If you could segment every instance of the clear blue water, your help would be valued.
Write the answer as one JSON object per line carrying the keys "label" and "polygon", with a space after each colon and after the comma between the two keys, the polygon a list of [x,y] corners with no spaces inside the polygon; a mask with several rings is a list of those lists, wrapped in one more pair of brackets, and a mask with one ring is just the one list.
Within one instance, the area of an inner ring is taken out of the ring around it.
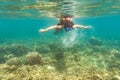
{"label": "clear blue water", "polygon": [[[1,18],[0,21],[0,40],[9,39],[34,39],[32,38],[41,39],[43,37],[47,39],[47,38],[51,38],[51,36],[56,37],[54,34],[53,36],[54,30],[46,32],[47,33],[39,33],[38,30],[42,28],[46,28],[50,26],[54,25],[59,22],[58,21],[56,18],[52,18],[45,17],[38,19],[33,19],[29,18],[31,19],[26,18],[18,19],[20,18],[15,19],[11,19],[7,18],[9,19],[4,18],[6,19]],[[120,19],[120,15],[110,15],[106,16],[91,17],[79,18],[74,18],[73,21],[75,24],[86,25],[88,25],[92,26],[92,29],[88,30],[84,30],[84,32],[88,32],[90,34],[85,34],[87,37],[87,35],[94,36],[105,39],[112,39],[116,40],[115,39],[119,40],[120,38],[120,34],[119,36],[120,32],[120,27],[119,29],[120,25],[119,21]],[[60,34],[63,35],[61,31],[59,34]],[[65,35],[68,32],[64,32]],[[61,35],[58,35],[58,36],[59,37]],[[81,31],[81,29],[78,30]],[[78,34],[80,34],[79,32]]]}
{"label": "clear blue water", "polygon": [[[65,0],[57,0],[59,1],[53,0],[11,0],[13,1],[5,0],[1,0],[0,3],[0,40],[4,41],[4,39],[36,39],[41,39],[41,37],[47,38],[51,38],[51,37],[48,36],[52,36],[53,39],[54,38],[53,33],[55,31],[51,31],[43,34],[44,33],[40,33],[37,31],[41,28],[45,28],[58,23],[58,19],[57,18],[64,14],[69,14],[73,16],[73,21],[75,24],[88,25],[92,26],[92,28],[91,30],[87,30],[84,32],[88,33],[87,32],[89,33],[84,35],[86,35],[99,37],[105,39],[120,39],[120,36],[117,34],[120,34],[119,29],[120,23],[119,25],[120,15],[120,1],[118,0],[91,0],[93,1],[85,0],[69,0],[71,1]],[[61,35],[63,35],[62,32]]]}

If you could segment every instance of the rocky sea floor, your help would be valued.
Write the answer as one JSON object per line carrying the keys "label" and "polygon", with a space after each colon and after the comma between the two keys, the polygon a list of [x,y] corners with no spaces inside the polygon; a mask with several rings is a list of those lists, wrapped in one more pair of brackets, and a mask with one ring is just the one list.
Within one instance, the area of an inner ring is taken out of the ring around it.
{"label": "rocky sea floor", "polygon": [[60,47],[60,45],[56,43],[53,43],[41,45],[42,44],[38,42],[34,42],[37,44],[35,46],[29,47],[21,43],[14,43],[3,45],[2,43],[0,46],[0,80],[120,80],[120,41],[112,41],[100,40],[94,37],[93,37],[83,43],[84,42],[82,42],[75,45],[74,46],[65,48],[66,47]]}

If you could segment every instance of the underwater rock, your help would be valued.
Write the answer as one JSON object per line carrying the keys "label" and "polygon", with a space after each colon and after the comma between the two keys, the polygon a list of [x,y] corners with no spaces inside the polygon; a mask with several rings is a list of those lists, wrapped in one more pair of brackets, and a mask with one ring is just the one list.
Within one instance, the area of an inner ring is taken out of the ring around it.
{"label": "underwater rock", "polygon": [[7,60],[14,57],[14,55],[12,54],[0,54],[0,63],[5,63],[6,61]]}
{"label": "underwater rock", "polygon": [[120,76],[116,75],[111,79],[114,80],[120,80]]}
{"label": "underwater rock", "polygon": [[120,53],[119,52],[119,51],[115,49],[113,49],[109,52],[112,54]]}
{"label": "underwater rock", "polygon": [[8,59],[7,60],[15,57],[15,55],[11,54],[6,54],[5,53],[4,58]]}
{"label": "underwater rock", "polygon": [[0,80],[2,80],[3,76],[1,74],[0,76]]}
{"label": "underwater rock", "polygon": [[95,74],[92,76],[92,80],[102,80],[102,79],[101,75],[97,74]]}
{"label": "underwater rock", "polygon": [[7,53],[5,47],[4,46],[0,46],[0,63],[4,63],[6,60],[7,59],[3,56]]}
{"label": "underwater rock", "polygon": [[5,47],[1,46],[0,47],[0,54],[2,54],[6,53],[6,51]]}
{"label": "underwater rock", "polygon": [[52,66],[50,65],[48,65],[46,66],[47,70],[51,70],[51,71],[56,69]]}
{"label": "underwater rock", "polygon": [[35,49],[36,52],[40,53],[44,53],[44,54],[49,52],[49,50],[50,52],[49,47],[45,46],[39,47],[41,46],[36,46]]}
{"label": "underwater rock", "polygon": [[17,69],[18,67],[19,66],[11,65],[13,66],[8,65],[6,68],[7,71],[13,71]]}
{"label": "underwater rock", "polygon": [[36,52],[32,52],[28,53],[25,57],[25,64],[28,65],[32,65],[41,64],[41,56]]}
{"label": "underwater rock", "polygon": [[4,54],[0,54],[0,64],[5,62],[6,61],[6,57],[5,59]]}
{"label": "underwater rock", "polygon": [[100,46],[102,43],[102,41],[101,41],[95,37],[91,37],[88,42],[92,45],[96,46]]}
{"label": "underwater rock", "polygon": [[120,59],[120,52],[118,50],[114,49],[112,51],[111,49],[111,53],[110,51],[111,55],[114,55],[115,58]]}
{"label": "underwater rock", "polygon": [[56,45],[58,44],[50,44],[49,47],[51,50],[53,59],[55,59],[56,60],[55,65],[56,69],[59,71],[64,71],[66,68],[65,57],[64,50],[58,46]]}
{"label": "underwater rock", "polygon": [[6,52],[11,53],[9,54],[14,54],[16,56],[22,56],[28,53],[29,50],[25,45],[21,44],[12,44],[10,45],[5,48]]}
{"label": "underwater rock", "polygon": [[14,65],[17,66],[21,64],[21,60],[20,62],[19,58],[15,57],[16,58],[12,58],[7,61],[6,64],[10,66]]}

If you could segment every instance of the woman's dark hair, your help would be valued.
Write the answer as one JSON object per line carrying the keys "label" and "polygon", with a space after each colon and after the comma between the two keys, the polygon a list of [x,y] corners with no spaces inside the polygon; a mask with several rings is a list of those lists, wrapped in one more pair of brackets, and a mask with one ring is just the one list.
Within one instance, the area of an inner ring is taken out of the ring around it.
{"label": "woman's dark hair", "polygon": [[70,15],[62,15],[61,18],[69,18],[67,17],[72,18],[72,16]]}

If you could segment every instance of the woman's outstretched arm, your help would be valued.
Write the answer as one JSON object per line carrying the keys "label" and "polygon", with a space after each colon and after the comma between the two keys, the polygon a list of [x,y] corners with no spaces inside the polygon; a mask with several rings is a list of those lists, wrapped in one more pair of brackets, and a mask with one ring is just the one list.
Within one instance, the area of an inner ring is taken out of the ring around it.
{"label": "woman's outstretched arm", "polygon": [[87,26],[79,25],[74,25],[73,28],[83,28],[87,29],[91,28],[91,26]]}
{"label": "woman's outstretched arm", "polygon": [[57,25],[53,26],[43,29],[40,29],[39,32],[44,32],[55,29],[57,28]]}

